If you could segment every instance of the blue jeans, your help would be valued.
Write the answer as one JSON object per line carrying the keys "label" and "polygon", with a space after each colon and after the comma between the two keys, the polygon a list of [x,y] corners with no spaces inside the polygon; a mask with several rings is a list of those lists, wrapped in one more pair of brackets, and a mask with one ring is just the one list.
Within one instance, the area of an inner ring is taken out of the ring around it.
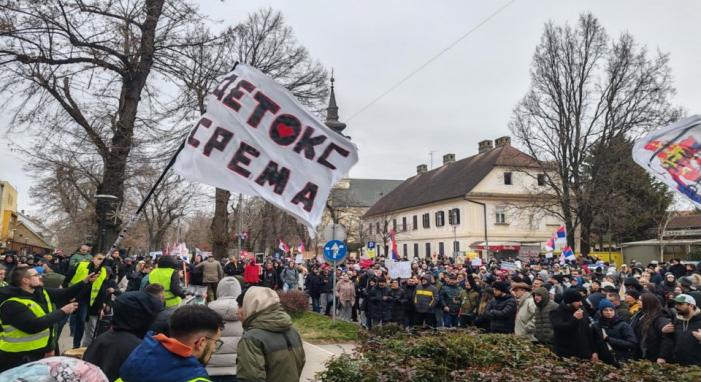
{"label": "blue jeans", "polygon": [[457,327],[459,323],[457,314],[453,314],[445,313],[443,315],[443,322],[445,327]]}
{"label": "blue jeans", "polygon": [[321,304],[320,297],[312,297],[312,308],[314,312],[319,313],[320,313],[321,309]]}
{"label": "blue jeans", "polygon": [[78,309],[71,315],[70,319],[70,323],[73,328],[73,348],[79,348],[84,334],[85,326],[88,314],[88,308],[89,302],[82,302],[82,300],[79,304]]}

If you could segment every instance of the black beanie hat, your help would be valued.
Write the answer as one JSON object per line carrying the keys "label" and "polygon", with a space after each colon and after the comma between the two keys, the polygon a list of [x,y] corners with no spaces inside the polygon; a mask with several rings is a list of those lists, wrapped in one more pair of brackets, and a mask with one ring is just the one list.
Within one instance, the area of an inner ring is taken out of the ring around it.
{"label": "black beanie hat", "polygon": [[574,302],[581,301],[583,299],[581,294],[574,288],[569,288],[564,291],[563,296],[563,302],[566,304],[570,304]]}
{"label": "black beanie hat", "polygon": [[508,283],[503,281],[498,281],[493,283],[493,288],[507,294],[510,293],[510,288]]}

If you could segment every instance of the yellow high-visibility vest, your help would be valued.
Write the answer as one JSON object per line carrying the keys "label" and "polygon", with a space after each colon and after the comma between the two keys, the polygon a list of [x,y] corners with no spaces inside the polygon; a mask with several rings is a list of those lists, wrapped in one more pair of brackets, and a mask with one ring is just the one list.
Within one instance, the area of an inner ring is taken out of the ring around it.
{"label": "yellow high-visibility vest", "polygon": [[[100,273],[97,279],[92,283],[90,297],[90,306],[92,306],[101,288],[103,283],[107,277],[107,272],[104,267],[100,267]],[[76,268],[75,274],[69,283],[71,287],[72,286],[78,283],[83,281],[89,274],[89,269],[88,269],[90,262],[80,262]]]}
{"label": "yellow high-visibility vest", "polygon": [[165,300],[165,308],[168,309],[176,306],[180,304],[182,300],[179,296],[175,296],[172,292],[171,287],[171,281],[172,275],[175,270],[171,268],[157,268],[150,272],[148,276],[148,280],[149,284],[153,284],[157,283],[163,286],[164,290]]}
{"label": "yellow high-visibility vest", "polygon": [[[39,332],[32,334],[21,331],[13,326],[1,323],[3,331],[0,337],[0,351],[11,353],[15,353],[31,351],[42,349],[48,347],[53,328],[52,326]],[[30,299],[15,297],[10,298],[4,301],[3,304],[9,301],[14,301],[24,305],[34,314],[36,318],[41,318],[53,311],[53,306],[48,294],[44,289],[43,294],[47,304],[47,312],[37,303]]]}

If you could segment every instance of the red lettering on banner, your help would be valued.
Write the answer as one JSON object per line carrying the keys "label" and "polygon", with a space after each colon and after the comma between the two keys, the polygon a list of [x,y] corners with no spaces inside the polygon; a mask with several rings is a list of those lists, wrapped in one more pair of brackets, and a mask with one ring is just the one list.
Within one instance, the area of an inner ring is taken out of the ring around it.
{"label": "red lettering on banner", "polygon": [[232,88],[227,97],[222,100],[222,103],[233,110],[238,112],[242,104],[236,101],[241,100],[244,94],[241,90],[241,87],[249,93],[251,93],[256,87],[249,82],[245,80],[241,80],[236,86]]}
{"label": "red lettering on banner", "polygon": [[304,155],[306,159],[314,160],[315,154],[314,146],[319,145],[326,141],[328,137],[324,135],[320,135],[312,138],[312,134],[314,133],[315,129],[307,125],[306,129],[301,138],[297,143],[293,150],[297,153],[300,153],[304,149]]}
{"label": "red lettering on banner", "polygon": [[280,110],[280,106],[260,91],[258,91],[254,96],[254,98],[258,103],[256,107],[251,115],[247,121],[250,126],[257,128],[261,120],[266,112],[270,112],[274,115]]}
{"label": "red lettering on banner", "polygon": [[301,203],[304,210],[308,212],[311,212],[313,208],[315,198],[318,191],[318,187],[315,183],[308,182],[305,186],[300,192],[296,194],[292,200],[292,204],[296,205]]}
{"label": "red lettering on banner", "polygon": [[217,127],[204,147],[203,154],[208,157],[209,157],[213,149],[217,149],[219,151],[223,151],[231,140],[234,135],[233,133],[227,130],[222,127]]}
{"label": "red lettering on banner", "polygon": [[201,142],[194,137],[200,125],[201,126],[205,126],[203,127],[208,128],[212,125],[212,121],[205,117],[202,117],[196,124],[188,138],[188,144],[196,148],[197,148]]}
{"label": "red lettering on banner", "polygon": [[332,142],[325,150],[319,158],[317,162],[329,168],[330,169],[334,170],[337,168],[333,164],[328,161],[328,158],[331,154],[334,151],[338,152],[341,156],[346,157],[351,153],[349,151],[339,146]]}
{"label": "red lettering on banner", "polygon": [[239,165],[239,163],[247,166],[251,164],[251,159],[246,155],[250,155],[254,157],[259,157],[260,153],[257,149],[249,145],[245,142],[242,142],[232,158],[227,167],[231,170],[246,178],[250,177],[250,171]]}
{"label": "red lettering on banner", "polygon": [[268,185],[274,186],[274,192],[279,195],[283,193],[288,182],[290,176],[290,172],[288,168],[283,167],[278,170],[278,162],[270,161],[265,169],[259,176],[256,180],[256,183],[263,186],[267,181]]}
{"label": "red lettering on banner", "polygon": [[221,101],[225,93],[226,88],[238,78],[238,75],[234,74],[232,74],[229,76],[224,78],[221,83],[217,86],[213,92],[213,94],[217,99],[217,100]]}

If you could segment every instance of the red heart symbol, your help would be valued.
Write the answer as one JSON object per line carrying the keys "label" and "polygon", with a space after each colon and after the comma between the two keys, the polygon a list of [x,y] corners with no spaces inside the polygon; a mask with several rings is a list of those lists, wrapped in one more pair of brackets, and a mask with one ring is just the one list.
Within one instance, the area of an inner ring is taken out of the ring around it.
{"label": "red heart symbol", "polygon": [[295,130],[291,127],[290,127],[283,123],[279,123],[277,126],[277,130],[278,134],[281,138],[284,138],[295,135]]}

